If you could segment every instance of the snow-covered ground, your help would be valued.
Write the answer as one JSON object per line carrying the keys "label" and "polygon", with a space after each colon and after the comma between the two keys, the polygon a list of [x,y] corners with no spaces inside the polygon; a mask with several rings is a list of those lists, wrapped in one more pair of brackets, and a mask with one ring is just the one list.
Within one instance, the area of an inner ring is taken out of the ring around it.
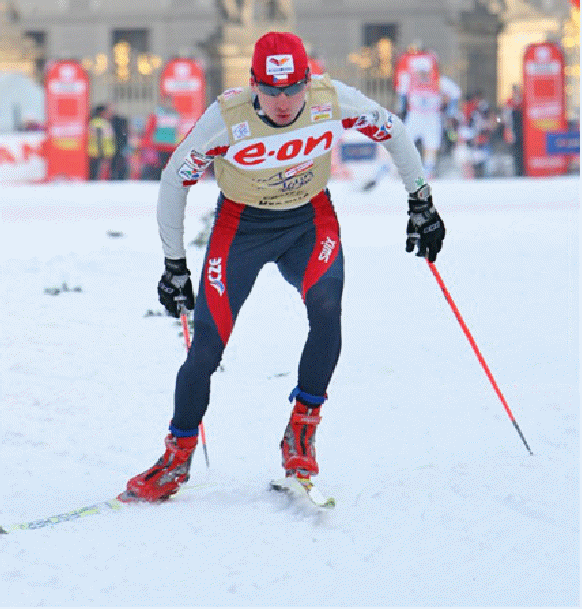
{"label": "snow-covered ground", "polygon": [[[299,295],[268,265],[243,308],[213,385],[211,405],[205,421],[211,467],[207,471],[201,450],[194,457],[191,483],[208,486],[183,492],[164,505],[137,505],[36,530],[16,531],[1,536],[0,605],[13,606],[579,606],[579,178],[541,180],[435,181],[434,196],[449,233],[436,264],[534,453],[530,457],[424,261],[404,252],[406,198],[402,184],[387,179],[369,193],[360,193],[353,183],[333,183],[331,188],[341,224],[346,260],[343,351],[325,404],[317,442],[321,488],[337,499],[337,509],[322,514],[266,489],[269,479],[280,475],[279,441],[291,408],[287,400],[308,326]],[[4,527],[57,514],[114,497],[131,477],[159,458],[172,408],[173,379],[185,353],[179,326],[170,317],[145,314],[162,310],[155,293],[163,262],[155,219],[156,185],[150,182],[2,188],[3,299],[0,524]],[[190,190],[186,241],[195,239],[216,199],[216,184],[207,181]],[[203,251],[190,245],[187,258],[195,275],[199,271]],[[69,291],[45,293],[66,283]]]}

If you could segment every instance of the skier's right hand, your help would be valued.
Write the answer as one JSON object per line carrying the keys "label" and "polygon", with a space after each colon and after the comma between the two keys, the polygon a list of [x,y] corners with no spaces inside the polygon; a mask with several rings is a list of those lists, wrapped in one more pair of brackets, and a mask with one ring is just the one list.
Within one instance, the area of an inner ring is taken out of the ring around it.
{"label": "skier's right hand", "polygon": [[185,258],[175,259],[165,258],[165,270],[157,286],[159,302],[165,307],[169,314],[177,318],[180,316],[182,305],[188,310],[194,309],[195,301],[190,275]]}

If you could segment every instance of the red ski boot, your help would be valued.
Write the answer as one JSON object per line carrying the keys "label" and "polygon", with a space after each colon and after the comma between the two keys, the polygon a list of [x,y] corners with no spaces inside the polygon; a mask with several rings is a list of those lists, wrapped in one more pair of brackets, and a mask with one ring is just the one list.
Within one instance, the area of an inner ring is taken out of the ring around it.
{"label": "red ski boot", "polygon": [[191,459],[198,440],[198,436],[178,438],[169,433],[165,440],[166,452],[151,468],[129,480],[126,491],[119,495],[118,500],[123,501],[145,501],[149,502],[164,501],[177,492],[181,484],[185,483],[189,478]]}
{"label": "red ski boot", "polygon": [[319,416],[320,406],[307,405],[297,400],[292,412],[281,443],[282,457],[282,463],[286,473],[286,477],[295,477],[309,480],[311,475],[315,475],[319,473],[314,444],[316,428],[322,418]]}

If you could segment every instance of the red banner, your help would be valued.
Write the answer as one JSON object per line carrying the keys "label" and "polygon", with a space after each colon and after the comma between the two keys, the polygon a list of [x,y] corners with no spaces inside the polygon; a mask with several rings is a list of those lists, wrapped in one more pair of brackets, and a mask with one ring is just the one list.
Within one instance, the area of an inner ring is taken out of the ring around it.
{"label": "red banner", "polygon": [[525,173],[529,176],[542,176],[561,175],[566,172],[568,161],[566,155],[550,154],[547,149],[547,132],[565,131],[567,127],[565,101],[564,74],[564,58],[560,47],[553,42],[530,44],[524,53],[523,64],[524,104],[524,147]]}
{"label": "red banner", "polygon": [[88,160],[87,145],[89,110],[89,79],[86,72],[79,63],[71,60],[54,62],[48,69],[45,79],[46,111],[46,123],[47,180],[60,179],[88,179]]}
{"label": "red banner", "polygon": [[165,65],[160,78],[160,88],[162,97],[167,95],[172,98],[175,108],[180,115],[180,121],[179,132],[181,137],[185,136],[205,110],[206,102],[205,72],[199,64],[193,59],[181,59],[177,58],[171,60]]}
{"label": "red banner", "polygon": [[308,60],[308,64],[310,69],[311,75],[320,75],[324,74],[325,70],[322,63],[318,60],[314,58],[309,58]]}

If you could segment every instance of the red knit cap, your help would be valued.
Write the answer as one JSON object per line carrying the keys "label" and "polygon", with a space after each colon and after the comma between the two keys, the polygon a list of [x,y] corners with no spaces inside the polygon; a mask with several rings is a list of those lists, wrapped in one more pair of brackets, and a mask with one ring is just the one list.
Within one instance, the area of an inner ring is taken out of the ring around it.
{"label": "red knit cap", "polygon": [[302,40],[294,34],[287,32],[269,32],[258,39],[255,44],[252,62],[252,72],[256,81],[275,86],[284,86],[293,84],[304,79],[308,68],[308,58]]}

